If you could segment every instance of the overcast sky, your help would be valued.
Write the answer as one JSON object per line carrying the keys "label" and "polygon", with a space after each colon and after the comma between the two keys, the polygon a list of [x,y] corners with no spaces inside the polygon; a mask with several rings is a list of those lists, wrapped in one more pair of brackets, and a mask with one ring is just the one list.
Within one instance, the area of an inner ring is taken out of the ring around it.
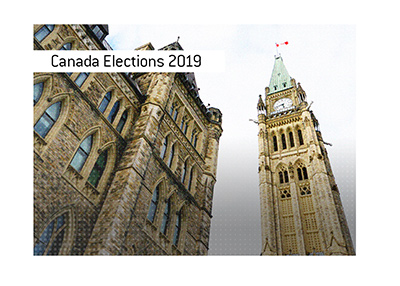
{"label": "overcast sky", "polygon": [[327,149],[342,199],[354,245],[356,241],[355,226],[355,67],[355,26],[342,25],[130,25],[110,25],[107,40],[115,50],[131,50],[151,41],[156,50],[175,41],[180,37],[179,42],[185,51],[196,50],[221,50],[225,52],[225,72],[205,73],[196,73],[196,81],[200,89],[200,96],[204,103],[220,109],[223,114],[223,133],[220,142],[217,182],[214,191],[213,214],[209,254],[230,254],[259,255],[261,251],[260,211],[258,181],[258,126],[248,119],[257,119],[256,106],[259,94],[264,95],[264,89],[269,83],[276,52],[275,42],[280,43],[288,40],[289,44],[279,49],[289,74],[299,82],[306,91],[309,102],[313,101],[312,109],[319,121],[324,140],[332,144]]}

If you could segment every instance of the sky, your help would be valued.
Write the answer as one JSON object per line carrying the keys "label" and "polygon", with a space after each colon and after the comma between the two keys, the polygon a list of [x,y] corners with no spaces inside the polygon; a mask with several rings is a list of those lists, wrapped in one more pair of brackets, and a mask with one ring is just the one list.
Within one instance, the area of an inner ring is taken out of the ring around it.
{"label": "sky", "polygon": [[[156,50],[175,41],[179,38],[179,42],[185,51],[198,50],[216,50],[225,52],[225,72],[200,72],[195,74],[200,96],[204,103],[220,109],[223,114],[223,132],[220,142],[217,181],[215,185],[209,251],[209,255],[261,255],[261,230],[258,179],[258,126],[249,119],[257,119],[256,105],[260,94],[264,95],[264,88],[268,86],[274,63],[274,56],[279,52],[290,75],[300,82],[308,97],[308,102],[313,102],[312,109],[318,120],[324,141],[333,144],[326,147],[341,196],[354,245],[356,245],[356,109],[356,25],[111,25],[108,26],[110,34],[106,39],[115,50],[132,50],[150,41]],[[276,50],[275,43],[281,43],[286,41],[290,43]]]}

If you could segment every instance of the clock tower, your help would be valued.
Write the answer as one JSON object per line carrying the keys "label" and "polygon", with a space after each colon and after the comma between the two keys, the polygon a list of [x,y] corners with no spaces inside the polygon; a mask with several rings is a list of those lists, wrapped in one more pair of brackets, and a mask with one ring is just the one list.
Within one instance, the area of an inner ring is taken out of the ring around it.
{"label": "clock tower", "polygon": [[355,254],[340,196],[330,164],[327,151],[319,127],[318,121],[310,108],[305,91],[295,79],[290,77],[281,56],[275,56],[275,62],[269,86],[265,88],[265,100],[260,96],[258,104],[259,180],[262,233],[262,255],[351,255]]}

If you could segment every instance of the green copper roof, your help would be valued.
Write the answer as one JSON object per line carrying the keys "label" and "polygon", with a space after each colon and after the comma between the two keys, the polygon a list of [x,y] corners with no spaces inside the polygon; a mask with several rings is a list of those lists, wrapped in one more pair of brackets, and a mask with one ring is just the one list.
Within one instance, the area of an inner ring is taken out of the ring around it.
{"label": "green copper roof", "polygon": [[269,85],[269,94],[275,93],[292,87],[291,82],[291,78],[288,73],[283,62],[283,60],[281,56],[276,56],[275,58],[275,62]]}

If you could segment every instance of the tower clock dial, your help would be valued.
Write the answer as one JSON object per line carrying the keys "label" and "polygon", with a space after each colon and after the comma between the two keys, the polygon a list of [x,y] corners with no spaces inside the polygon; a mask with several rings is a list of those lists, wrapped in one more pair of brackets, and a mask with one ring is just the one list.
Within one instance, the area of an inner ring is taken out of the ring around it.
{"label": "tower clock dial", "polygon": [[291,99],[289,98],[283,98],[276,101],[273,106],[274,110],[278,111],[281,110],[291,107],[292,105],[293,104]]}

